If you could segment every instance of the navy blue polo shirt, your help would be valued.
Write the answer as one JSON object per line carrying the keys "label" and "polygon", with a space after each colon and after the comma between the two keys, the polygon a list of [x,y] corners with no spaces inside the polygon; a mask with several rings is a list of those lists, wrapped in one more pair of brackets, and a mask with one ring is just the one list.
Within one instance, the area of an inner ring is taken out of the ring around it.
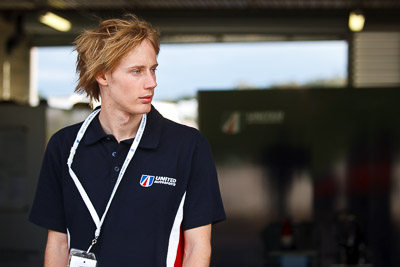
{"label": "navy blue polo shirt", "polygon": [[[225,219],[225,215],[219,189],[217,176],[210,147],[207,140],[196,129],[181,125],[163,118],[153,106],[148,116],[146,127],[138,148],[125,173],[105,219],[98,242],[91,250],[96,254],[99,267],[108,266],[174,266],[175,259],[179,257],[179,247],[181,243],[182,231],[220,221]],[[69,234],[70,248],[86,250],[94,237],[95,225],[68,171],[67,161],[72,144],[82,123],[64,128],[52,136],[47,147],[42,166],[36,194],[29,221],[45,228]],[[122,165],[134,139],[125,140],[118,143],[114,137],[103,132],[97,115],[91,123],[79,145],[73,162],[72,167],[92,202],[101,219]]]}

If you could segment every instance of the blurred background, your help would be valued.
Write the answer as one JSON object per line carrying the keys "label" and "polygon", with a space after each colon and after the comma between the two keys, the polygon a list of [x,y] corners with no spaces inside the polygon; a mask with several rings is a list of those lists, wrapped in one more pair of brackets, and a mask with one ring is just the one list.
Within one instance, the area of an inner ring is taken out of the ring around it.
{"label": "blurred background", "polygon": [[73,93],[76,84],[75,65],[76,55],[72,46],[74,38],[84,29],[98,24],[99,20],[134,13],[149,21],[161,31],[161,47],[154,105],[164,116],[181,123],[197,128],[209,139],[216,162],[220,185],[228,220],[214,226],[212,267],[266,266],[299,267],[369,266],[386,267],[398,266],[400,261],[400,123],[400,19],[400,2],[396,0],[241,0],[96,0],[0,0],[0,220],[0,266],[42,266],[47,231],[29,223],[27,219],[34,195],[42,158],[47,141],[54,132],[67,125],[83,120],[90,111],[87,98]]}

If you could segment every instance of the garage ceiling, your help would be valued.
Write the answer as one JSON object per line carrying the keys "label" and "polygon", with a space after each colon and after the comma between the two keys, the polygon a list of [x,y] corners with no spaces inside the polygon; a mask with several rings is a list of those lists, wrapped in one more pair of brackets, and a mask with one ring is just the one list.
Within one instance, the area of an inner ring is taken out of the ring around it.
{"label": "garage ceiling", "polygon": [[320,8],[331,9],[346,9],[359,7],[371,9],[400,8],[400,2],[397,0],[145,0],[147,1],[139,0],[64,0],[2,0],[0,3],[0,9],[5,10],[39,10],[45,8],[52,8],[64,10],[115,9],[125,8],[130,9],[138,8],[143,9],[196,9],[200,8],[215,9],[262,8],[282,9],[316,9]]}
{"label": "garage ceiling", "polygon": [[[0,0],[0,11],[3,19],[12,25],[16,25],[16,31],[28,38],[32,45],[46,46],[53,45],[70,45],[78,33],[84,28],[97,24],[100,19],[120,16],[126,13],[134,13],[149,20],[161,30],[163,42],[200,42],[255,41],[305,40],[332,39],[347,39],[350,33],[347,28],[347,18],[350,11],[356,9],[362,10],[366,15],[366,30],[391,30],[400,31],[400,21],[398,17],[400,9],[400,1],[396,0],[164,0],[29,0]],[[38,20],[39,16],[47,11],[51,11],[71,21],[72,25],[72,31],[65,33],[58,32],[42,24]]]}

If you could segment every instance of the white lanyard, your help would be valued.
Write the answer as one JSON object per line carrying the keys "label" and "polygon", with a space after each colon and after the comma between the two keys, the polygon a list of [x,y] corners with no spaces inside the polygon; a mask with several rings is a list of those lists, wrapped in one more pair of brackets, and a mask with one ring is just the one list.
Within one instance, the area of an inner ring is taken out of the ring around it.
{"label": "white lanyard", "polygon": [[71,148],[69,157],[67,162],[70,174],[81,196],[87,207],[96,226],[95,238],[92,243],[87,252],[89,252],[92,246],[96,243],[101,231],[101,227],[103,223],[112,201],[115,195],[117,189],[122,179],[126,169],[129,163],[133,157],[136,151],[143,134],[146,124],[147,117],[146,114],[143,114],[136,136],[131,146],[124,162],[121,168],[119,175],[108,202],[105,210],[101,219],[101,221],[93,205],[78,178],[74,172],[71,168],[74,156],[76,152],[77,148],[85,133],[90,123],[93,119],[100,111],[100,109],[97,109],[90,114],[86,119],[79,130],[73,145]]}

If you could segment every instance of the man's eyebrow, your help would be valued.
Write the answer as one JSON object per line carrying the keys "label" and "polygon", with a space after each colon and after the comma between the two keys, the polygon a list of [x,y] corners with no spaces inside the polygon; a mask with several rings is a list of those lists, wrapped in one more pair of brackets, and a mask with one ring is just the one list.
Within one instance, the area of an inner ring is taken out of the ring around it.
{"label": "man's eyebrow", "polygon": [[127,66],[126,69],[141,69],[146,67],[143,65],[134,65],[132,66]]}
{"label": "man's eyebrow", "polygon": [[[126,69],[142,69],[147,67],[144,65],[134,65],[132,66],[127,66]],[[153,65],[152,64],[151,68],[158,67],[159,64],[157,63]]]}
{"label": "man's eyebrow", "polygon": [[153,65],[152,64],[151,69],[156,68],[158,67],[158,63],[157,63]]}

